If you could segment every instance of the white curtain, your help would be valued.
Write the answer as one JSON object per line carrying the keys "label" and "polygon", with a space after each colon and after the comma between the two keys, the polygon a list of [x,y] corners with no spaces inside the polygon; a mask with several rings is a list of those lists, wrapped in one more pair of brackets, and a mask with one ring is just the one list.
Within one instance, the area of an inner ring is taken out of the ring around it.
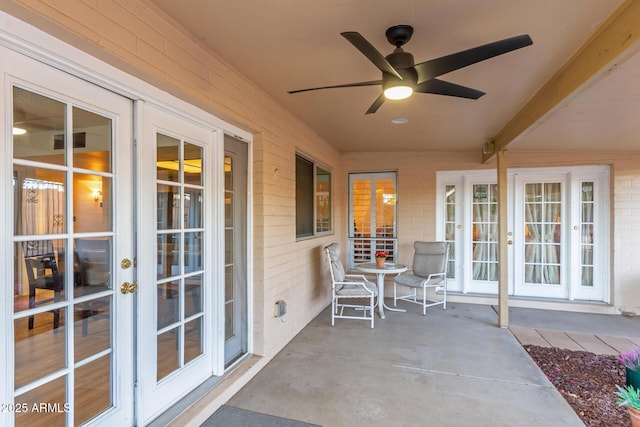
{"label": "white curtain", "polygon": [[526,184],[525,198],[525,283],[560,284],[560,269],[559,262],[561,243],[561,202],[560,195],[561,183],[546,183]]}
{"label": "white curtain", "polygon": [[[63,184],[29,178],[25,178],[22,187],[21,220],[21,234],[28,235],[64,234],[65,193]],[[24,257],[42,255],[53,252],[52,240],[33,240],[26,242],[24,249]]]}

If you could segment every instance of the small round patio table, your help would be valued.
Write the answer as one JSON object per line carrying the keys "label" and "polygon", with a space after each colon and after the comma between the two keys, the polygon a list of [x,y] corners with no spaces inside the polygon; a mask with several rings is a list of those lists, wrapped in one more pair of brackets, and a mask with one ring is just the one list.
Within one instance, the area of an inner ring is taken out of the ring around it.
{"label": "small round patio table", "polygon": [[356,264],[355,268],[360,271],[366,273],[376,274],[377,278],[377,283],[378,293],[377,304],[380,316],[383,320],[385,318],[384,311],[385,308],[391,311],[398,311],[403,312],[407,310],[393,308],[389,307],[384,304],[384,278],[386,274],[398,274],[408,270],[405,265],[389,262],[385,262],[384,267],[379,267],[374,263],[364,263]]}

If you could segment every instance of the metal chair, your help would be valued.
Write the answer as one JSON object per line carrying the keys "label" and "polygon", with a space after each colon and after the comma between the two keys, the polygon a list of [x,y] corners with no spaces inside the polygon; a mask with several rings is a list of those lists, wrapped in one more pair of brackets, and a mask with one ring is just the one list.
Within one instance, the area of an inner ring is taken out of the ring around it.
{"label": "metal chair", "polygon": [[[324,248],[328,262],[329,262],[332,285],[332,313],[331,324],[334,325],[336,318],[370,320],[371,328],[374,328],[374,300],[378,293],[376,284],[367,280],[364,275],[350,274],[346,274],[344,267],[340,258],[340,246],[336,243],[332,243]],[[347,304],[340,301],[345,300],[361,299],[363,298],[368,299],[368,305],[356,304]],[[344,313],[344,308],[357,309],[362,309],[362,316],[349,315]]]}
{"label": "metal chair", "polygon": [[[447,242],[433,242],[415,241],[414,246],[415,251],[414,255],[412,269],[404,273],[398,275],[394,280],[394,307],[398,299],[414,303],[421,304],[423,308],[423,315],[427,314],[425,308],[441,304],[446,309],[447,273],[448,257],[449,248]],[[427,288],[434,288],[435,291],[441,289],[443,293],[441,300],[436,297],[427,298]],[[404,286],[412,289],[413,292],[408,295],[402,296],[397,296],[397,286]],[[422,300],[417,300],[417,290],[422,288]]]}

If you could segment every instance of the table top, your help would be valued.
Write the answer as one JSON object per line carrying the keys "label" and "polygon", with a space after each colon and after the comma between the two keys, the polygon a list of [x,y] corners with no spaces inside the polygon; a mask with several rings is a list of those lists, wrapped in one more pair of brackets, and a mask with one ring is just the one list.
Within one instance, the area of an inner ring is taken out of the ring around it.
{"label": "table top", "polygon": [[369,273],[377,273],[388,274],[399,273],[403,272],[407,270],[406,266],[401,264],[389,262],[385,262],[384,267],[377,267],[376,263],[360,263],[355,265],[355,268],[358,270]]}

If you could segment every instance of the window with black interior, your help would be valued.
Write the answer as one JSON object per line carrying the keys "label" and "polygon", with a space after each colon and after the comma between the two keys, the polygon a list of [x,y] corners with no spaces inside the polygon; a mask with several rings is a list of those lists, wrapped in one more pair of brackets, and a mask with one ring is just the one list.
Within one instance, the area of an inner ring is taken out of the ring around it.
{"label": "window with black interior", "polygon": [[307,158],[297,154],[296,159],[296,238],[306,238],[326,234],[332,231],[331,181],[331,172],[326,168]]}

